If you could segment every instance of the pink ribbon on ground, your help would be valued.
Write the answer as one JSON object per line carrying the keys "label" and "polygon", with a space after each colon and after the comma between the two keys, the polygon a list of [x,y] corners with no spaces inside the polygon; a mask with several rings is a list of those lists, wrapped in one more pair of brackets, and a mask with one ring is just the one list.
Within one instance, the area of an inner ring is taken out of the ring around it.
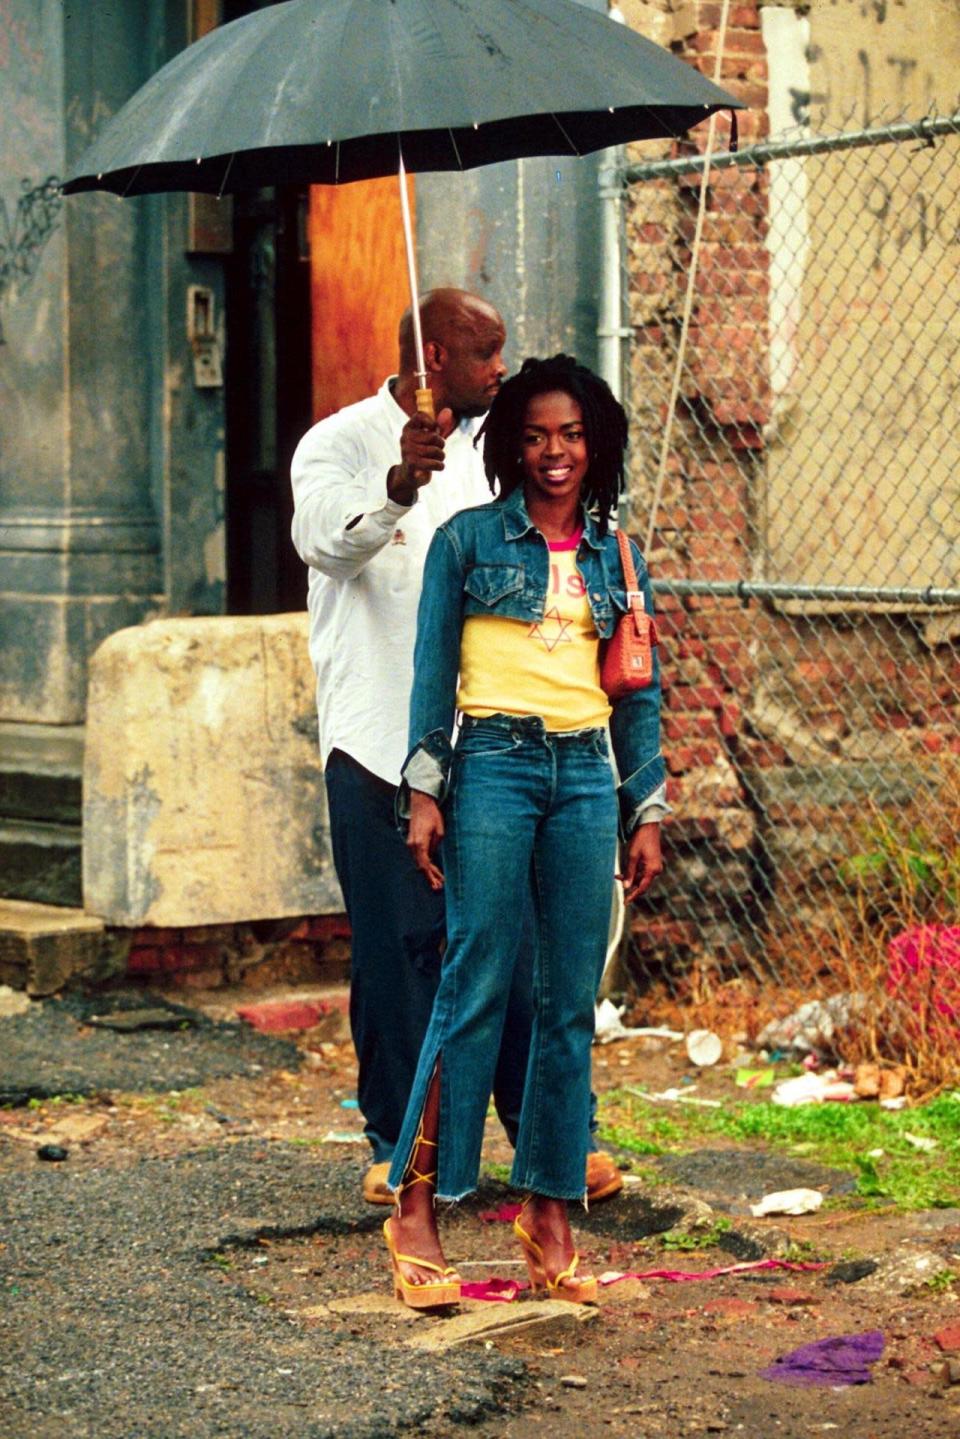
{"label": "pink ribbon on ground", "polygon": [[461,1297],[469,1299],[506,1302],[513,1302],[520,1292],[530,1287],[527,1282],[514,1279],[493,1278],[485,1281],[461,1283]]}
{"label": "pink ribbon on ground", "polygon": [[608,1285],[628,1279],[645,1280],[661,1280],[675,1282],[713,1279],[727,1275],[751,1271],[777,1269],[795,1272],[820,1270],[829,1266],[826,1262],[790,1261],[775,1259],[766,1259],[739,1263],[704,1271],[657,1270],[634,1272],[609,1271],[598,1277],[600,1285]]}
{"label": "pink ribbon on ground", "polygon": [[[631,1272],[608,1271],[599,1277],[599,1284],[606,1286],[628,1279],[678,1282],[713,1279],[728,1275],[752,1271],[776,1269],[797,1272],[817,1271],[829,1267],[828,1263],[766,1259],[739,1263],[704,1271],[658,1270]],[[461,1294],[464,1299],[504,1302],[512,1302],[530,1285],[525,1281],[493,1277],[489,1280],[462,1283]]]}

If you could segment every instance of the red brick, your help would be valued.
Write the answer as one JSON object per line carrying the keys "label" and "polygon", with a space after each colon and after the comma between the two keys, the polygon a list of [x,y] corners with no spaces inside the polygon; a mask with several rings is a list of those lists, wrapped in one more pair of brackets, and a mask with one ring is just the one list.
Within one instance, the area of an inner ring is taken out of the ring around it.
{"label": "red brick", "polygon": [[749,671],[739,666],[725,666],[707,665],[707,677],[714,683],[738,692],[744,691],[752,681],[755,671],[751,666]]}
{"label": "red brick", "polygon": [[132,974],[160,972],[163,968],[163,949],[155,946],[139,946],[130,950],[127,962],[127,972]]}
{"label": "red brick", "polygon": [[663,732],[665,739],[669,744],[691,739],[702,739],[715,736],[717,732],[715,714],[711,711],[700,713],[690,713],[672,714],[668,712],[664,717]]}
{"label": "red brick", "polygon": [[312,1029],[328,1009],[323,1002],[291,1001],[275,1001],[238,1008],[236,1012],[238,1017],[260,1032],[279,1032]]}
{"label": "red brick", "polygon": [[669,702],[671,709],[687,710],[720,709],[724,702],[724,696],[718,688],[710,686],[678,686],[670,693]]}
{"label": "red brick", "polygon": [[222,959],[222,945],[209,943],[202,944],[170,943],[163,945],[138,946],[132,949],[128,958],[127,969],[128,973],[168,973],[209,970],[217,967]]}
{"label": "red brick", "polygon": [[747,1317],[757,1313],[759,1306],[757,1302],[732,1297],[715,1299],[704,1304],[703,1309],[704,1314],[734,1318]]}
{"label": "red brick", "polygon": [[174,943],[178,943],[183,939],[184,931],[180,929],[153,927],[145,927],[135,931],[132,942],[133,946],[160,947]]}
{"label": "red brick", "polygon": [[312,917],[307,922],[308,927],[307,934],[310,939],[325,942],[334,939],[351,939],[351,930],[348,918],[345,914],[332,914]]}
{"label": "red brick", "polygon": [[[759,8],[757,3],[731,6],[728,12],[727,27],[738,27],[758,29],[760,25]],[[702,0],[698,12],[698,17],[701,28],[713,28],[718,30],[722,22],[723,5],[718,0]]]}
{"label": "red brick", "polygon": [[807,1305],[815,1304],[817,1300],[816,1296],[808,1292],[788,1287],[772,1288],[766,1296],[771,1303],[790,1306]]}
{"label": "red brick", "polygon": [[721,735],[726,738],[731,738],[737,735],[742,721],[742,711],[738,705],[730,704],[725,704],[720,712],[719,725]]}

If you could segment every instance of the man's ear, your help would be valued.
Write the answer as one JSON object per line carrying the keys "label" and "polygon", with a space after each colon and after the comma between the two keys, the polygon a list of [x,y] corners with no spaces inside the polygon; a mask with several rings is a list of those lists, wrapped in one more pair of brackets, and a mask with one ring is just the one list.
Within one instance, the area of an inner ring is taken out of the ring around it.
{"label": "man's ear", "polygon": [[427,340],[424,345],[424,360],[427,371],[433,373],[441,373],[445,367],[447,359],[447,350],[438,340]]}

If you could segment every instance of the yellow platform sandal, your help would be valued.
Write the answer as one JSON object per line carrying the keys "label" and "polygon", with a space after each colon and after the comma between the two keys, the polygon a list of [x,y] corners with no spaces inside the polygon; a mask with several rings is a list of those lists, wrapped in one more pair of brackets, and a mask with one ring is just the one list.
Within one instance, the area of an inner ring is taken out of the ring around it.
{"label": "yellow platform sandal", "polygon": [[574,1303],[596,1303],[598,1296],[598,1283],[595,1277],[576,1279],[576,1273],[580,1256],[575,1252],[571,1264],[551,1280],[546,1273],[542,1248],[522,1226],[521,1221],[523,1209],[529,1201],[525,1200],[521,1208],[521,1215],[515,1219],[513,1227],[514,1233],[521,1245],[533,1292],[545,1289],[549,1297]]}
{"label": "yellow platform sandal", "polygon": [[[434,1263],[415,1256],[401,1253],[396,1249],[388,1217],[384,1224],[383,1232],[390,1258],[394,1284],[394,1295],[409,1307],[420,1309],[454,1305],[459,1302],[461,1295],[461,1279],[456,1270],[449,1266],[442,1268]],[[437,1170],[422,1173],[412,1166],[408,1172],[411,1177],[405,1180],[397,1192],[398,1205],[404,1191],[419,1182],[430,1183],[436,1180]],[[435,1273],[439,1277],[418,1283],[405,1278],[400,1271],[401,1262]],[[414,1146],[414,1154],[424,1145],[437,1148],[436,1142],[426,1139],[420,1134]]]}

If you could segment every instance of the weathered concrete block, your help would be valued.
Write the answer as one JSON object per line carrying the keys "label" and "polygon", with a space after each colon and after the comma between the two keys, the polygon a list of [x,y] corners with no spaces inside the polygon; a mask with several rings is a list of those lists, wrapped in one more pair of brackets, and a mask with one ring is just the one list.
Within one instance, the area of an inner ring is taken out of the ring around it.
{"label": "weathered concrete block", "polygon": [[0,904],[0,982],[36,996],[50,995],[75,978],[99,973],[104,935],[104,922],[78,910],[14,900],[2,900]]}
{"label": "weathered concrete block", "polygon": [[160,620],[111,635],[92,658],[87,718],[83,808],[85,909],[116,925],[177,927],[339,911],[344,908],[329,852],[326,803],[316,739],[315,682],[307,651],[306,615]]}

